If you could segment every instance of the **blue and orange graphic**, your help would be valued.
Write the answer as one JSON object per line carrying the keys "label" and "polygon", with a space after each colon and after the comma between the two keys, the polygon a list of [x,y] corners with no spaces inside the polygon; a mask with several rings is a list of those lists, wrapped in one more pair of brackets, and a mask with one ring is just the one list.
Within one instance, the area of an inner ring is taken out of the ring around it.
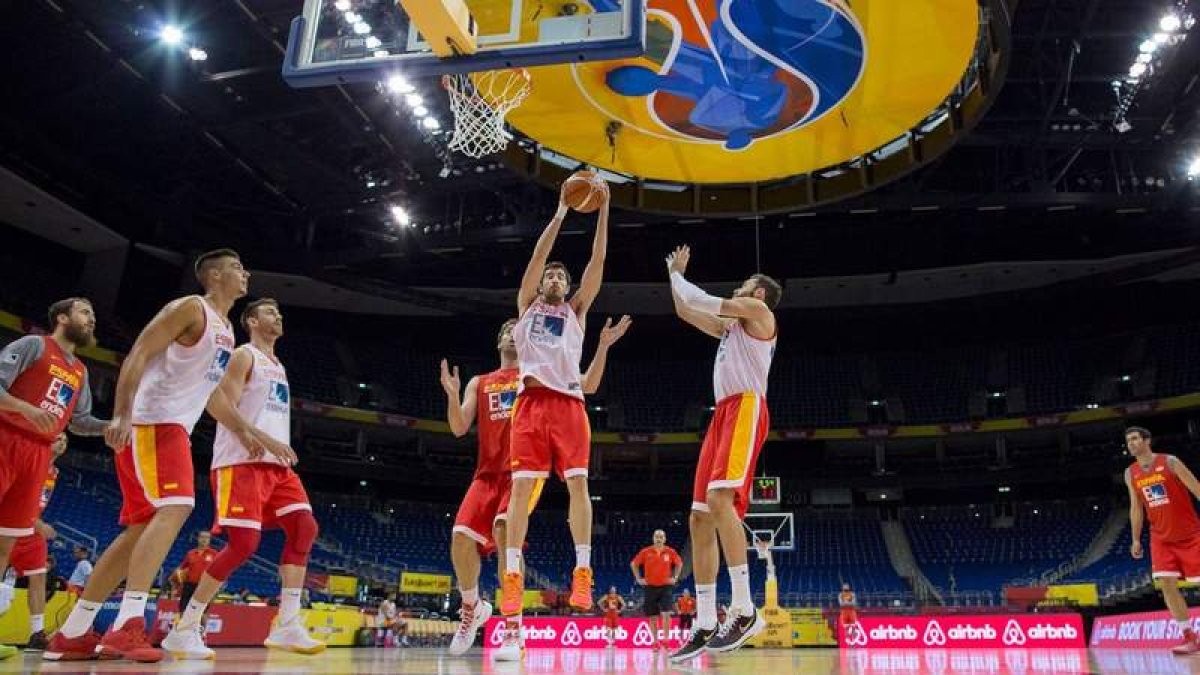
{"label": "blue and orange graphic", "polygon": [[[978,28],[978,4],[973,0],[857,0],[852,5],[844,0],[648,0],[645,55],[631,60],[532,67],[533,93],[508,117],[515,127],[547,147],[582,162],[641,178],[706,183],[738,183],[777,179],[844,162],[896,139],[929,115],[953,90],[970,62]],[[614,12],[617,0],[590,0],[590,12]]]}

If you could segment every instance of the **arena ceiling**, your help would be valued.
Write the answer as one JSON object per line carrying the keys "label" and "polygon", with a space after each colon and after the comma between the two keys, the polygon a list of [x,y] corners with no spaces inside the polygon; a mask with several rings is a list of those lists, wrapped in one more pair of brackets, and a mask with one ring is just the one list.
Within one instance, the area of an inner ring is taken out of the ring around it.
{"label": "arena ceiling", "polygon": [[[185,252],[224,243],[246,250],[258,267],[343,282],[356,280],[395,286],[510,286],[554,201],[552,193],[496,161],[469,161],[445,152],[444,137],[416,124],[410,111],[380,87],[360,85],[304,90],[289,89],[280,76],[282,46],[298,0],[196,2],[43,0],[14,5],[2,30],[11,55],[5,106],[0,113],[0,148],[5,166],[134,242]],[[1013,16],[1006,78],[988,114],[966,137],[924,169],[858,198],[793,213],[736,218],[688,217],[617,211],[610,253],[612,279],[637,283],[660,278],[660,251],[681,240],[697,245],[699,275],[726,278],[730,262],[743,273],[758,267],[785,277],[847,275],[1014,260],[1095,258],[1196,244],[1197,199],[1185,169],[1200,151],[1200,35],[1159,52],[1155,75],[1144,78],[1126,111],[1117,110],[1129,83],[1115,90],[1170,3],[1144,0],[1024,0],[1006,5]],[[586,255],[588,221],[570,220],[563,250],[568,262]],[[443,129],[451,120],[440,90],[432,79],[414,83]],[[183,28],[180,44],[164,45],[160,30],[169,23]],[[392,206],[403,206],[412,224],[398,224]],[[190,59],[189,50],[203,50],[205,60]]]}

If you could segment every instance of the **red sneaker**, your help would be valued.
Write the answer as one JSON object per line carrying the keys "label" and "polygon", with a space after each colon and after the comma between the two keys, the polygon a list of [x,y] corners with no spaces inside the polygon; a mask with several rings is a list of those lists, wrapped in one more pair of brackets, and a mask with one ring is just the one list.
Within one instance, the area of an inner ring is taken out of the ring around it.
{"label": "red sneaker", "polygon": [[1177,655],[1188,655],[1200,652],[1200,639],[1192,629],[1185,629],[1183,636],[1183,643],[1172,648],[1172,652]]}
{"label": "red sneaker", "polygon": [[53,661],[68,661],[93,660],[97,658],[96,650],[101,640],[100,634],[93,630],[89,630],[86,634],[72,638],[68,638],[60,631],[55,633],[51,638],[47,647],[42,656],[44,660]]}
{"label": "red sneaker", "polygon": [[150,646],[147,640],[144,618],[128,619],[119,630],[111,630],[101,639],[98,653],[100,659],[117,659],[121,658],[146,663],[160,662],[163,657],[163,652]]}
{"label": "red sneaker", "polygon": [[593,574],[591,568],[575,568],[573,575],[569,600],[569,606],[579,612],[589,612],[593,605],[592,591],[593,587]]}

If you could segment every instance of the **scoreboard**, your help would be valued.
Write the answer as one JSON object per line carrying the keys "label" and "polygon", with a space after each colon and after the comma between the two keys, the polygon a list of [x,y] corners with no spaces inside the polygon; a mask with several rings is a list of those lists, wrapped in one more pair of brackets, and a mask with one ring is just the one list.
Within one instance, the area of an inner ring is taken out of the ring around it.
{"label": "scoreboard", "polygon": [[780,479],[777,477],[767,477],[755,477],[752,482],[750,500],[750,504],[778,505],[781,501],[781,492]]}

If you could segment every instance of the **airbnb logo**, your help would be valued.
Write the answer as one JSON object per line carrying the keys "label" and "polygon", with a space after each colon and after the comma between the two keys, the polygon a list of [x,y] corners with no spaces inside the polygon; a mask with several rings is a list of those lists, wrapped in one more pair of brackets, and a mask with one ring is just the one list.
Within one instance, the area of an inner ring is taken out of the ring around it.
{"label": "airbnb logo", "polygon": [[1037,624],[1027,630],[1029,638],[1038,639],[1074,639],[1078,637],[1078,633],[1074,627],[1068,624],[1060,626],[1056,626],[1049,624]]}
{"label": "airbnb logo", "polygon": [[871,639],[876,640],[910,640],[915,641],[918,636],[916,629],[909,625],[898,628],[890,624],[886,624],[871,629],[870,634]]}
{"label": "airbnb logo", "polygon": [[633,638],[633,642],[635,646],[651,646],[656,642],[647,622],[640,622]]}
{"label": "airbnb logo", "polygon": [[856,622],[845,627],[846,641],[846,646],[865,647],[868,643],[868,637],[866,632],[860,623]]}
{"label": "airbnb logo", "polygon": [[1022,646],[1026,644],[1027,640],[1025,633],[1015,619],[1008,621],[1002,639],[1003,643],[1008,646]]}
{"label": "airbnb logo", "polygon": [[578,625],[573,621],[568,623],[562,635],[561,644],[565,646],[580,646],[583,641]]}
{"label": "airbnb logo", "polygon": [[944,646],[947,642],[947,636],[938,622],[934,620],[927,625],[922,641],[928,646]]}
{"label": "airbnb logo", "polygon": [[491,645],[498,646],[502,644],[505,631],[505,621],[501,620],[496,622],[488,640]]}
{"label": "airbnb logo", "polygon": [[964,625],[957,625],[951,628],[948,632],[949,638],[956,640],[995,640],[997,636],[996,630],[989,625],[979,627],[969,624]]}

